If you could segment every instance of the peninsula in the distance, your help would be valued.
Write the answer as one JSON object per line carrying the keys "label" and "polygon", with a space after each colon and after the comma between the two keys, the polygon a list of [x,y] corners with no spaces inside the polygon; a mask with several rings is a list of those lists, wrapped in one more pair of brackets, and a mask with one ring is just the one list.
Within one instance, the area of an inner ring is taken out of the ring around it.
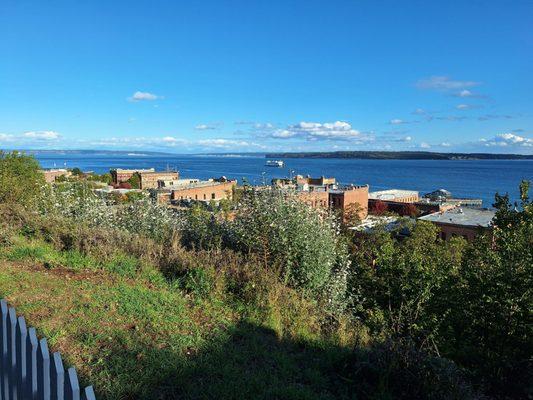
{"label": "peninsula in the distance", "polygon": [[356,159],[405,160],[499,160],[533,160],[533,155],[480,153],[446,153],[415,151],[338,151],[334,152],[298,152],[276,153],[267,153],[265,158],[333,158]]}

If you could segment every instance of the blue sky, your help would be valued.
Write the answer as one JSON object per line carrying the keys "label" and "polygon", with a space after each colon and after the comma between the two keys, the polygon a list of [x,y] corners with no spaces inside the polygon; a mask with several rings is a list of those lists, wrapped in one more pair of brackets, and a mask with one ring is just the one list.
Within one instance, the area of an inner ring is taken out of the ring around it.
{"label": "blue sky", "polygon": [[177,152],[380,150],[475,151],[533,154],[533,1],[276,1],[69,1],[3,0],[0,4],[0,148],[34,148],[150,150]]}

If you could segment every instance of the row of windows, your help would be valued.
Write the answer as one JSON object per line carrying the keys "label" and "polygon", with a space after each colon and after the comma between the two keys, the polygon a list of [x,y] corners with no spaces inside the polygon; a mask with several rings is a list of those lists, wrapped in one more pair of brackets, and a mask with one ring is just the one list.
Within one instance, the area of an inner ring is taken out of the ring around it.
{"label": "row of windows", "polygon": [[[187,199],[191,200],[193,198],[190,196],[180,196],[181,201],[182,200]],[[216,199],[216,197],[215,193],[211,193],[211,199],[214,200]],[[207,200],[207,195],[205,194],[203,194],[203,200]],[[195,200],[198,200],[198,195],[195,195]]]}

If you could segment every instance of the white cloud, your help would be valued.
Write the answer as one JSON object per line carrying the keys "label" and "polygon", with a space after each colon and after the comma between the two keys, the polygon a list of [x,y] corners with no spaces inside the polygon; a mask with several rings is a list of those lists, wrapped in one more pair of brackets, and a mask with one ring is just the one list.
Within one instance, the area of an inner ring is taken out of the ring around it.
{"label": "white cloud", "polygon": [[454,80],[446,76],[431,76],[431,77],[422,79],[417,82],[416,86],[420,89],[444,91],[460,90],[468,87],[472,87],[480,85],[480,82],[472,81],[466,81]]}
{"label": "white cloud", "polygon": [[389,121],[390,124],[397,125],[406,123],[406,121],[399,119],[393,119]]}
{"label": "white cloud", "polygon": [[425,142],[421,142],[420,144],[420,148],[427,149],[431,147],[431,145]]}
{"label": "white cloud", "polygon": [[60,138],[61,136],[58,132],[52,131],[31,131],[23,133],[23,137],[32,139],[41,140],[56,140]]}
{"label": "white cloud", "polygon": [[477,93],[475,93],[470,90],[464,89],[452,94],[452,96],[462,98],[480,98],[478,99],[486,98],[487,96]]}
{"label": "white cloud", "polygon": [[170,136],[166,136],[162,138],[161,141],[165,143],[176,143],[184,140],[182,139],[177,138]]}
{"label": "white cloud", "polygon": [[220,138],[214,138],[212,139],[206,139],[200,140],[196,143],[201,146],[213,148],[233,149],[237,147],[256,147],[263,148],[265,147],[256,143],[252,143],[245,141]]}
{"label": "white cloud", "polygon": [[444,142],[440,143],[440,146],[445,147],[450,147],[451,145],[451,144],[447,142]]}
{"label": "white cloud", "polygon": [[433,119],[437,120],[448,121],[461,121],[466,120],[469,118],[466,116],[459,116],[449,115],[447,116],[442,116],[434,117]]}
{"label": "white cloud", "polygon": [[206,130],[215,129],[215,128],[209,125],[205,124],[200,124],[194,127],[196,128],[194,129],[199,130]]}
{"label": "white cloud", "polygon": [[496,119],[511,119],[515,118],[511,115],[507,115],[491,114],[484,114],[486,115],[479,116],[478,119],[480,121],[486,121]]}
{"label": "white cloud", "polygon": [[297,132],[292,131],[286,129],[282,130],[277,130],[270,135],[274,138],[280,138],[284,139],[285,138],[291,138],[295,136],[297,136]]}
{"label": "white cloud", "polygon": [[5,141],[9,141],[13,139],[14,137],[13,135],[9,134],[0,133],[0,142]]}
{"label": "white cloud", "polygon": [[254,126],[255,129],[270,129],[274,128],[274,125],[271,123],[255,123]]}
{"label": "white cloud", "polygon": [[186,139],[178,138],[171,136],[167,136],[163,137],[108,137],[94,140],[90,144],[95,146],[130,147],[136,147],[140,148],[148,146],[159,147],[173,147],[179,144],[182,145],[186,145],[190,143]]}
{"label": "white cloud", "polygon": [[421,108],[417,108],[416,110],[412,112],[412,114],[417,115],[427,115],[428,113],[427,111]]}
{"label": "white cloud", "polygon": [[459,110],[467,110],[472,108],[473,107],[467,104],[460,104],[455,107],[455,108]]}
{"label": "white cloud", "polygon": [[128,100],[133,102],[146,101],[152,101],[163,98],[162,97],[148,92],[146,92],[136,91],[132,96],[128,98]]}
{"label": "white cloud", "polygon": [[458,98],[459,97],[472,97],[474,94],[469,90],[463,90],[457,93]]}
{"label": "white cloud", "polygon": [[309,141],[324,140],[350,140],[361,139],[361,132],[352,128],[352,127],[348,122],[339,121],[328,123],[306,122],[304,121],[297,124],[291,125],[284,129],[273,131],[269,136],[276,138],[291,138],[296,137],[305,139]]}
{"label": "white cloud", "polygon": [[494,146],[504,147],[508,146],[523,147],[533,147],[533,139],[528,138],[510,133],[504,133],[502,134],[498,134],[491,139],[481,139],[480,142],[485,146],[491,147]]}
{"label": "white cloud", "polygon": [[218,123],[204,124],[200,124],[195,126],[195,129],[198,130],[213,130],[219,128],[221,125],[221,123],[217,122]]}

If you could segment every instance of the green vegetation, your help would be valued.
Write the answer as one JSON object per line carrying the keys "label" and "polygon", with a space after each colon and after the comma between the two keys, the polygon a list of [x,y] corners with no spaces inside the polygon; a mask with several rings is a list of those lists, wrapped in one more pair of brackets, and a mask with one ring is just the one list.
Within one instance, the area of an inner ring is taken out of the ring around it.
{"label": "green vegetation", "polygon": [[[531,311],[533,307],[533,210],[526,181],[521,185],[522,202],[514,207],[505,196],[496,196],[497,213],[493,231],[479,235],[473,244],[458,238],[445,242],[439,240],[435,226],[427,223],[405,223],[411,234],[407,238],[381,228],[368,235],[356,235],[343,228],[334,215],[310,209],[290,196],[241,190],[236,204],[224,204],[220,209],[193,207],[188,213],[174,213],[141,199],[126,204],[97,197],[84,182],[66,182],[28,195],[23,202],[6,195],[0,203],[0,297],[6,298],[80,373],[83,381],[94,385],[100,399],[206,399],[210,398],[311,399],[520,399],[533,395]],[[34,160],[22,155],[4,156],[2,161],[13,179],[19,170],[42,185]]]}
{"label": "green vegetation", "polygon": [[13,152],[7,153],[0,150],[0,203],[15,204],[24,204],[31,207],[45,183],[44,177],[39,171],[39,166],[37,161],[33,158],[17,152]]}
{"label": "green vegetation", "polygon": [[129,183],[132,189],[139,189],[140,187],[140,176],[137,174],[133,174],[128,180],[127,182]]}

